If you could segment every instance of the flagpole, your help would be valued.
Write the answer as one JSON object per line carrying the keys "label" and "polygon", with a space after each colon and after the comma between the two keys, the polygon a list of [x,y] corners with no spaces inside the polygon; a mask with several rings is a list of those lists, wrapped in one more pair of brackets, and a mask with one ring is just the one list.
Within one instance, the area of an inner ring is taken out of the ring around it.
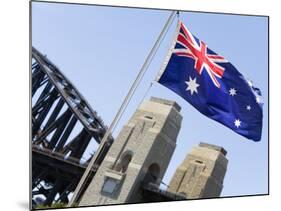
{"label": "flagpole", "polygon": [[116,115],[105,134],[101,141],[101,142],[97,150],[94,154],[84,173],[79,182],[70,201],[66,207],[70,207],[74,206],[78,199],[85,185],[88,178],[89,174],[97,159],[100,154],[101,150],[106,143],[109,136],[112,132],[112,128],[113,129],[120,118],[130,100],[132,96],[139,84],[139,83],[147,69],[155,54],[162,40],[172,23],[174,19],[176,12],[177,11],[172,11],[164,26],[157,39],[154,45],[150,51],[136,78],[129,91],[125,98]]}

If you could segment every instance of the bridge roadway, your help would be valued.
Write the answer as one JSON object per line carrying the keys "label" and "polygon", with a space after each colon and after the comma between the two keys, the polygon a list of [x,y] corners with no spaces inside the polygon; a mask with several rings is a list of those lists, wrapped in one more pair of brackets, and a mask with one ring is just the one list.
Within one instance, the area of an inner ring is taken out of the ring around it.
{"label": "bridge roadway", "polygon": [[[68,202],[68,194],[74,191],[88,164],[89,160],[82,164],[81,165],[80,160],[72,157],[65,158],[65,155],[61,153],[55,152],[51,150],[39,147],[40,146],[32,145],[32,160],[33,166],[37,166],[35,167],[32,173],[33,188],[34,188],[33,195],[42,194],[46,196],[46,201],[43,203],[50,204],[55,201]],[[96,165],[92,168],[92,172],[89,177],[88,183],[90,182],[99,167]],[[48,189],[38,183],[44,181],[47,185],[50,184],[55,187]],[[59,193],[59,198],[55,200],[57,193]],[[39,188],[35,188],[35,187],[39,185]]]}

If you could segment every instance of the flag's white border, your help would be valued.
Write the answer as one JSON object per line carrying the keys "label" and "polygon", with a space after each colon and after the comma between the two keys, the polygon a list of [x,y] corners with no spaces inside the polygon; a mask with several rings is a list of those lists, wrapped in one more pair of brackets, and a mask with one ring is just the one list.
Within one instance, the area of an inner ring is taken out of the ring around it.
{"label": "flag's white border", "polygon": [[181,22],[179,19],[177,25],[172,41],[171,46],[168,51],[166,56],[158,73],[155,79],[155,81],[157,81],[158,82],[164,72],[169,61],[173,52],[177,41],[177,37],[180,31]]}

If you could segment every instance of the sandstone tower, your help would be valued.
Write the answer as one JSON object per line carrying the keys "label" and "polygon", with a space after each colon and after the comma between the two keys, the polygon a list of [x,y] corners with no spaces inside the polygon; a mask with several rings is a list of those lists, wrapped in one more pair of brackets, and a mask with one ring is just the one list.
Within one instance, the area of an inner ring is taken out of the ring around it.
{"label": "sandstone tower", "polygon": [[181,125],[182,117],[179,112],[181,108],[177,103],[159,98],[152,97],[149,101],[145,101],[136,111],[126,125],[122,129],[120,133],[112,145],[109,151],[90,184],[81,199],[79,206],[111,204],[127,203],[142,202],[141,185],[149,183],[153,183],[159,186],[162,179],[167,168],[176,145],[176,141]]}
{"label": "sandstone tower", "polygon": [[204,143],[200,143],[199,146],[193,148],[191,152],[187,155],[185,159],[182,163],[177,169],[173,177],[170,182],[168,190],[175,193],[179,193],[183,195],[188,199],[197,198],[206,198],[219,197],[223,186],[223,180],[226,172],[228,160],[225,158],[227,152],[224,148],[217,146],[209,144]]}

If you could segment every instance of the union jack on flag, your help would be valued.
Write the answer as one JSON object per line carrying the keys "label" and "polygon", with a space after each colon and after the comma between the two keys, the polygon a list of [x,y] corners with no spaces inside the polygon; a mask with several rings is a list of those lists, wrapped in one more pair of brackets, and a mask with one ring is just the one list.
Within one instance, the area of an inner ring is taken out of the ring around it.
{"label": "union jack on flag", "polygon": [[179,56],[183,56],[191,58],[195,60],[195,64],[194,67],[201,76],[203,69],[207,71],[208,74],[212,80],[215,86],[220,87],[219,83],[216,79],[216,77],[220,78],[222,77],[224,72],[224,68],[215,62],[227,62],[224,58],[224,57],[218,55],[211,52],[207,53],[207,45],[202,41],[198,42],[182,23],[181,24],[181,29],[179,34],[178,35],[177,39],[177,43],[181,45],[184,48],[176,48],[174,49],[174,53]]}
{"label": "union jack on flag", "polygon": [[159,83],[175,92],[188,102],[200,112],[210,118],[228,127],[237,133],[255,141],[261,140],[262,122],[262,112],[261,93],[259,89],[254,87],[252,82],[246,80],[240,72],[229,62],[222,56],[217,54],[209,48],[205,43],[194,36],[190,32],[183,23],[179,21],[177,27],[174,39],[165,61],[158,75],[157,80]]}

